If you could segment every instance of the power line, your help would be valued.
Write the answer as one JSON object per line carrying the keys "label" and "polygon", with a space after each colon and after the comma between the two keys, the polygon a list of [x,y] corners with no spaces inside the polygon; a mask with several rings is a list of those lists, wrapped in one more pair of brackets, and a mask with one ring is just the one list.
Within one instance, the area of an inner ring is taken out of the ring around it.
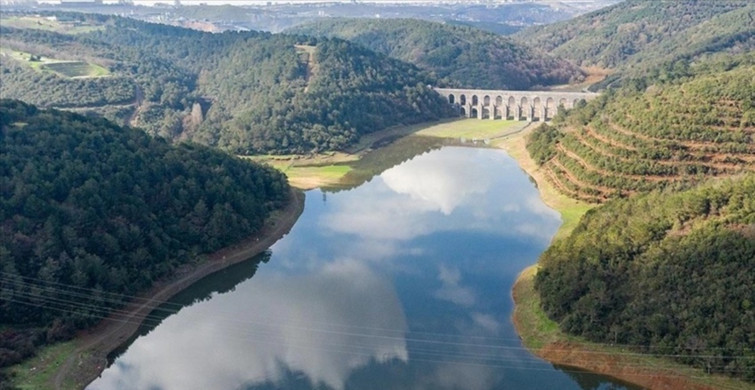
{"label": "power line", "polygon": [[[126,304],[153,304],[157,305],[149,311],[152,312],[174,314],[186,305],[169,301],[114,293],[103,292],[99,290],[52,282],[49,284],[61,286],[80,291],[69,291],[64,289],[47,286],[40,283],[20,282],[27,287],[39,289],[65,295],[69,295],[73,298],[89,298],[100,299],[121,306],[126,298],[133,301]],[[390,333],[406,333],[417,336],[430,336],[442,338],[457,338],[462,336],[456,334],[437,332],[426,332],[365,326],[360,326],[320,321],[301,320],[309,324],[317,324],[337,328],[372,330]],[[107,314],[140,317],[126,310],[103,305],[96,307],[94,303],[84,304],[75,300],[74,304],[80,307],[98,311],[102,316]],[[431,340],[415,337],[407,339],[401,335],[402,340],[424,343],[488,346],[491,344],[456,343],[452,341]],[[616,347],[634,347],[652,349],[669,349],[665,347],[627,344],[614,344],[589,342],[594,345]],[[693,357],[726,358],[738,356],[693,355],[689,354],[659,354],[649,353],[653,356],[664,357]],[[469,338],[490,341],[519,341],[519,338],[512,338],[481,336],[463,336]],[[279,326],[303,329],[317,329],[315,328],[297,326],[288,318],[281,318],[285,323],[278,321]],[[0,272],[0,282],[4,281],[18,285],[18,281],[1,276],[9,273]],[[318,328],[320,333],[336,333],[347,334],[346,332]],[[91,293],[110,295],[119,298],[94,297]],[[622,352],[627,355],[648,356],[648,353],[640,353]],[[705,348],[715,350],[732,350],[732,348],[720,347]],[[527,349],[522,347],[504,346],[499,346],[500,348],[513,349]],[[30,295],[29,298],[40,299],[47,299],[47,297],[36,295]],[[375,335],[371,337],[396,338],[396,336],[382,335]],[[266,317],[264,324],[270,323],[274,318]],[[593,353],[616,354],[619,352],[604,352],[597,351]],[[694,349],[696,348],[675,346],[674,348]],[[353,332],[349,334],[357,337],[362,334]],[[25,277],[25,279],[42,281],[41,279]],[[224,312],[230,316],[234,316],[235,312]],[[157,317],[148,314],[142,318]],[[53,299],[60,299],[55,297],[49,297]]]}
{"label": "power line", "polygon": [[[410,353],[409,360],[421,362],[447,363],[526,370],[552,371],[552,368],[542,368],[526,366],[528,364],[548,364],[538,358],[532,357],[528,360],[523,360],[521,356],[494,356],[470,353],[466,354],[449,354],[448,351],[418,350],[411,348],[407,351]],[[272,334],[269,332],[256,332],[249,335],[261,334],[266,337],[249,337],[229,336],[225,333],[226,337],[231,337],[256,344],[283,346],[290,348],[323,351],[353,355],[358,355],[370,357],[374,357],[375,353],[364,353],[365,349],[372,346],[356,346],[351,343],[347,344],[338,344],[331,341],[323,343],[319,340],[322,345],[311,346],[303,345],[312,339],[297,340],[293,343],[289,343],[293,338],[289,335]],[[646,368],[656,370],[673,370],[673,368],[660,367],[656,365],[642,364],[622,364],[622,367]],[[470,358],[476,361],[463,361],[451,359],[433,359],[414,356],[446,356],[452,358]],[[129,319],[109,319],[112,321],[138,325],[143,322]],[[748,370],[726,370],[731,373],[748,372]],[[657,376],[657,374],[637,374],[634,376]],[[671,377],[691,377],[686,375],[665,375]],[[572,371],[559,369],[564,372],[585,373],[582,371]],[[500,364],[511,362],[521,363],[517,365]],[[64,309],[54,309],[65,312],[71,312]],[[283,342],[275,342],[276,338]],[[340,347],[340,349],[335,349],[331,347]],[[591,360],[583,360],[587,363]],[[693,376],[690,378],[702,378]]]}
{"label": "power line", "polygon": [[[524,347],[493,344],[486,344],[430,339],[424,338],[351,332],[322,328],[292,325],[290,321],[278,322],[267,317],[264,322],[259,321],[241,320],[233,318],[223,318],[225,322],[235,323],[243,326],[248,330],[248,326],[288,328],[324,335],[336,335],[369,339],[405,342],[433,346],[476,348],[485,348],[497,351],[529,351]],[[105,307],[73,300],[55,297],[37,296],[32,293],[18,292],[17,295],[21,298],[33,299],[48,305],[49,309],[58,310],[62,308],[53,305],[62,305],[64,309],[84,309],[104,316],[109,311],[110,315],[128,317],[140,319],[140,323],[145,323],[149,326],[159,324],[165,317],[150,314],[144,315],[134,315],[128,311],[116,309],[112,311]],[[747,358],[747,355],[714,355],[692,354],[655,354],[624,352],[585,351],[587,353],[598,355],[616,355],[642,357],[650,356],[659,357],[684,358],[719,359],[728,359]],[[5,300],[40,307],[38,303],[9,298]],[[548,349],[553,352],[565,352],[569,350]],[[76,311],[65,310],[73,314],[84,314]],[[447,334],[458,338],[464,336]],[[148,324],[149,320],[155,324]]]}

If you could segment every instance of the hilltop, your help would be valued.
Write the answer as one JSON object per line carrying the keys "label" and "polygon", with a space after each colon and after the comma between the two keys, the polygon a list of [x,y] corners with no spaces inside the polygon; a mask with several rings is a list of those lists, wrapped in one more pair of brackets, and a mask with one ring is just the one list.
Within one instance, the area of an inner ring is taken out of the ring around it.
{"label": "hilltop", "polygon": [[286,32],[316,36],[337,37],[363,45],[373,50],[413,64],[434,74],[439,79],[442,86],[490,89],[506,89],[523,90],[557,84],[563,84],[583,79],[584,75],[580,69],[568,61],[548,55],[529,46],[518,44],[509,38],[470,27],[426,21],[406,19],[333,19],[319,21],[293,28]]}
{"label": "hilltop", "polygon": [[[513,36],[517,41],[574,61],[581,66],[596,66],[615,70],[620,74],[636,77],[661,65],[679,60],[691,61],[713,53],[727,52],[731,54],[746,53],[755,49],[755,30],[752,25],[755,15],[755,4],[745,0],[705,1],[684,0],[680,1],[630,0],[580,16],[574,19],[543,26],[530,27],[519,32]],[[607,81],[614,81],[621,77],[617,75]]]}
{"label": "hilltop", "polygon": [[[452,115],[444,100],[428,87],[434,80],[414,66],[370,51],[346,41],[248,32],[230,32],[215,34],[109,16],[59,13],[47,18],[23,15],[3,15],[2,69],[3,81],[0,91],[4,97],[21,99],[43,106],[98,114],[123,124],[141,127],[150,133],[171,140],[191,140],[241,154],[277,153],[302,153],[343,148],[356,142],[361,135],[395,125],[434,120]],[[62,72],[49,67],[61,63],[68,64]],[[98,74],[85,69],[103,69]]]}

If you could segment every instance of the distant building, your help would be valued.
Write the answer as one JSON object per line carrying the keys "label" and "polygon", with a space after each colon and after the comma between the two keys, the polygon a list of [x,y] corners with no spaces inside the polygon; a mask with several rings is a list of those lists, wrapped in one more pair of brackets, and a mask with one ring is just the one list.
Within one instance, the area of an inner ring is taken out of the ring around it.
{"label": "distant building", "polygon": [[90,6],[101,5],[103,4],[103,0],[61,0],[60,3],[61,5],[70,6]]}

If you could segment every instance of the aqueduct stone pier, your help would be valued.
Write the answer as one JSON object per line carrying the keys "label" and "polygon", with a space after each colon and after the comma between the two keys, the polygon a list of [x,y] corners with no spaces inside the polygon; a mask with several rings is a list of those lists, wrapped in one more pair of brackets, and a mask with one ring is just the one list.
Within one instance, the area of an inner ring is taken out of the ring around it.
{"label": "aqueduct stone pier", "polygon": [[559,106],[565,109],[572,108],[581,100],[590,100],[596,97],[597,93],[581,92],[525,91],[489,90],[466,89],[434,88],[437,93],[447,98],[448,102],[458,109],[460,115],[469,118],[490,119],[508,119],[534,121],[548,121],[555,116]]}

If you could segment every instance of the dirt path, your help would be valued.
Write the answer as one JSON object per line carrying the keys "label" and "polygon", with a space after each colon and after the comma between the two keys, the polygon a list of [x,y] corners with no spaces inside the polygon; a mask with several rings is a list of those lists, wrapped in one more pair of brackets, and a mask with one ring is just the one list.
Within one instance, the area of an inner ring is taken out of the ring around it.
{"label": "dirt path", "polygon": [[[661,144],[671,142],[676,143],[692,150],[703,150],[706,148],[717,150],[724,144],[710,141],[697,141],[681,139],[664,139],[637,132],[627,129],[620,125],[609,121],[608,124],[611,129],[619,133],[648,142],[653,142]],[[751,148],[746,152],[729,152],[725,153],[734,156],[744,155],[746,157],[755,152],[755,148]]]}
{"label": "dirt path", "polygon": [[134,111],[129,118],[126,123],[133,127],[138,127],[138,118],[141,113],[143,108],[143,104],[144,96],[142,90],[137,84],[135,87],[135,98],[133,103],[134,107]]}
{"label": "dirt path", "polygon": [[[625,144],[613,139],[610,139],[596,132],[591,126],[586,126],[583,128],[584,134],[580,133],[579,131],[575,131],[570,134],[576,137],[585,143],[591,146],[595,146],[588,143],[585,137],[587,137],[595,139],[601,143],[608,145],[611,147],[628,150],[635,152],[637,151],[637,148],[633,146]],[[607,151],[604,153],[614,156],[614,154]]]}
{"label": "dirt path", "polygon": [[309,87],[310,81],[318,71],[318,65],[315,59],[316,50],[316,46],[302,45],[294,45],[295,49],[307,54],[307,68],[305,78],[305,86],[304,91],[305,93],[309,91]]}
{"label": "dirt path", "polygon": [[602,196],[604,200],[616,192],[614,189],[603,186],[597,185],[583,181],[579,179],[567,168],[559,161],[558,156],[556,156],[548,162],[553,165],[564,174],[565,178],[570,182],[579,187],[583,189],[588,189],[593,190],[599,192]]}
{"label": "dirt path", "polygon": [[128,305],[117,314],[111,315],[94,328],[81,332],[77,337],[75,350],[57,370],[51,378],[50,388],[63,389],[72,384],[77,388],[82,388],[98,377],[107,365],[107,355],[127,341],[136,333],[145,317],[159,305],[190,285],[206,276],[232,265],[248,259],[264,251],[289,232],[303,210],[304,202],[304,193],[291,189],[292,197],[287,207],[272,214],[259,232],[241,243],[210,255],[208,260],[173,280],[159,283],[146,293],[136,302]]}

